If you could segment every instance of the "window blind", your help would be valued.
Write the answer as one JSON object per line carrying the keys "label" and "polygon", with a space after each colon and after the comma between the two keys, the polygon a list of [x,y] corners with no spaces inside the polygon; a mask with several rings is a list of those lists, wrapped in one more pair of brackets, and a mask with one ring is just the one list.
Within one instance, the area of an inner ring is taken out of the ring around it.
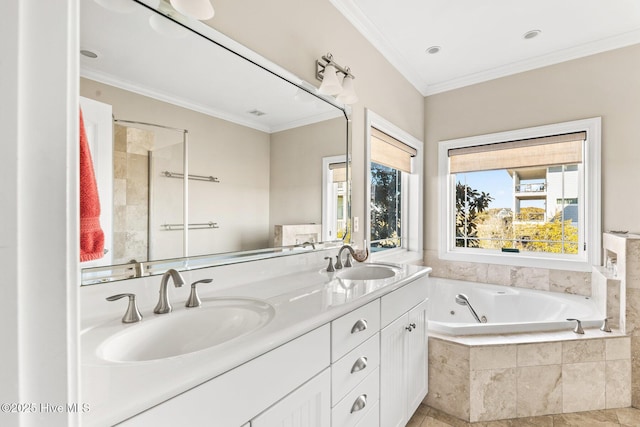
{"label": "window blind", "polygon": [[417,155],[416,149],[402,142],[375,128],[371,128],[371,148],[370,161],[379,164],[409,173],[412,173],[411,158]]}
{"label": "window blind", "polygon": [[586,131],[573,133],[497,143],[475,146],[449,149],[448,154],[450,161],[450,174],[478,171],[561,165],[582,163],[583,155],[583,143],[586,139]]}
{"label": "window blind", "polygon": [[346,162],[341,162],[339,163],[329,163],[329,169],[333,172],[332,177],[333,175],[333,182],[335,183],[342,182],[346,181],[347,170],[346,169]]}

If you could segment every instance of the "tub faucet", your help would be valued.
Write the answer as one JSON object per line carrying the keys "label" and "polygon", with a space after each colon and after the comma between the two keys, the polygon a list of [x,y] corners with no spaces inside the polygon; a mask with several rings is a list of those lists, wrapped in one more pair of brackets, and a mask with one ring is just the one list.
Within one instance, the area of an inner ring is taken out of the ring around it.
{"label": "tub faucet", "polygon": [[609,333],[612,332],[612,331],[608,323],[608,321],[612,319],[612,317],[609,317],[604,319],[601,327],[600,328],[601,331]]}
{"label": "tub faucet", "polygon": [[347,260],[344,267],[352,267],[349,255],[354,259],[359,262],[364,262],[368,258],[369,252],[366,246],[366,240],[365,242],[365,252],[361,251],[358,253],[349,245],[343,245],[338,252],[337,260],[335,264],[335,269],[343,269],[342,258],[342,254],[345,249],[348,250]]}
{"label": "tub faucet", "polygon": [[175,287],[180,287],[185,283],[181,275],[177,270],[173,269],[169,269],[163,274],[160,287],[159,294],[159,301],[154,309],[154,313],[159,314],[168,313],[172,311],[172,307],[168,299],[168,281],[170,277],[172,279]]}
{"label": "tub faucet", "polygon": [[579,334],[584,334],[584,331],[582,327],[581,322],[579,319],[568,318],[567,321],[575,321],[576,323],[576,325],[574,329],[573,330],[574,333]]}
{"label": "tub faucet", "polygon": [[467,306],[475,320],[479,323],[486,323],[486,320],[483,322],[479,317],[476,312],[473,308],[468,298],[465,294],[457,294],[455,298],[456,303],[460,305]]}

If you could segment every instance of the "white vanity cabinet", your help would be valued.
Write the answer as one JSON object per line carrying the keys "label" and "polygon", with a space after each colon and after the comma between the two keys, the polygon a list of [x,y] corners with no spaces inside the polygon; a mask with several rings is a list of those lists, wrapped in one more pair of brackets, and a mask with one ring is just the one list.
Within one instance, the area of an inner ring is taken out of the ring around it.
{"label": "white vanity cabinet", "polygon": [[428,389],[428,350],[426,285],[423,280],[418,280],[382,298],[381,316],[383,320],[382,329],[380,333],[381,344],[380,349],[380,426],[389,427],[404,427],[427,393]]}
{"label": "white vanity cabinet", "polygon": [[[317,405],[326,411],[325,417],[327,421],[317,426],[328,427],[329,396],[330,389],[328,368],[330,364],[330,325],[325,325],[299,337],[240,366],[123,422],[122,426],[157,426],[168,425],[232,427],[242,426],[267,408],[274,409],[273,416],[283,416],[287,402],[302,401],[301,395],[315,396],[320,395],[320,399],[326,399]],[[301,407],[295,403],[290,403],[292,415]],[[273,406],[276,402],[286,402],[280,407]],[[283,425],[275,423],[257,425]],[[291,394],[293,389],[301,392]]]}
{"label": "white vanity cabinet", "polygon": [[340,317],[331,323],[332,345],[332,392],[331,427],[353,427],[370,417],[369,413],[376,407],[379,399],[379,386],[380,300],[376,299],[368,304]]}
{"label": "white vanity cabinet", "polygon": [[417,279],[385,295],[380,297],[219,376],[123,422],[125,426],[169,425],[202,425],[240,427],[270,427],[293,426],[320,427],[404,427],[427,393],[427,276]]}
{"label": "white vanity cabinet", "polygon": [[316,427],[326,427],[330,425],[331,414],[330,407],[330,391],[331,373],[329,367],[321,373],[281,400],[251,421],[249,426],[256,427],[293,426]]}

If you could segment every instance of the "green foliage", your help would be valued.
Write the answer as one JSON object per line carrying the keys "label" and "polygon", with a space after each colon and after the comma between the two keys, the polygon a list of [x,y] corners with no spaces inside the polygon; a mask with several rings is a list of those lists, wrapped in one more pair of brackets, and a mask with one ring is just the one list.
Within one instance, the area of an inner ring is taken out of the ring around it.
{"label": "green foliage", "polygon": [[487,217],[483,213],[488,207],[493,198],[487,193],[473,189],[466,185],[459,182],[456,185],[456,246],[461,247],[479,247],[478,232],[478,224],[482,217]]}
{"label": "green foliage", "polygon": [[[539,224],[532,224],[519,226],[516,231],[519,236],[527,236],[529,241],[524,241],[523,245],[526,250],[539,252],[577,254],[578,252],[578,228],[572,224],[570,220],[564,222],[554,219],[553,221]],[[564,245],[562,243],[564,232]]]}
{"label": "green foliage", "polygon": [[388,167],[372,163],[371,166],[371,237],[372,241],[384,240],[379,245],[387,248],[399,246],[399,242],[401,210],[401,172]]}

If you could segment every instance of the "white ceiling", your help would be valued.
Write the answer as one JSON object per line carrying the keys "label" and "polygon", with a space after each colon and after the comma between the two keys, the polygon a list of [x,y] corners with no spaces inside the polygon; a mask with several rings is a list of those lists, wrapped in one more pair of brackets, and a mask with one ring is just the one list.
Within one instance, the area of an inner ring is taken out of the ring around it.
{"label": "white ceiling", "polygon": [[[269,133],[280,131],[341,116],[343,112],[333,105],[310,94],[276,75],[283,75],[280,69],[265,67],[274,72],[268,72],[226,48],[221,47],[211,41],[219,38],[219,34],[201,22],[190,21],[173,14],[175,19],[183,19],[185,25],[194,28],[192,32],[150,9],[132,1],[88,0],[80,2],[80,49],[96,53],[95,59],[80,55],[80,73],[83,77]],[[121,119],[140,120],[136,117],[115,117]],[[286,76],[292,81],[296,81],[292,76]],[[256,115],[256,110],[266,114]]]}
{"label": "white ceiling", "polygon": [[[634,0],[381,0],[330,0],[334,5],[423,95],[429,95],[633,44],[640,43],[640,0]],[[526,40],[522,36],[531,30],[541,30],[540,36]],[[425,52],[430,46],[442,46],[438,54],[430,55]]]}

